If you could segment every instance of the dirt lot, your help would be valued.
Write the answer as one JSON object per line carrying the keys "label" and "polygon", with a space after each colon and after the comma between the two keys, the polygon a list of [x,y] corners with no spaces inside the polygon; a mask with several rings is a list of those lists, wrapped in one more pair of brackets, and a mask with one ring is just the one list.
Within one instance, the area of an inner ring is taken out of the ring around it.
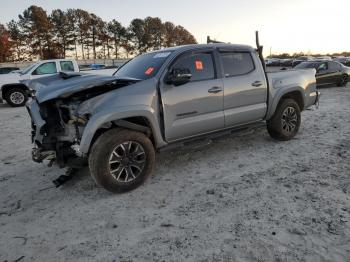
{"label": "dirt lot", "polygon": [[350,261],[350,84],[345,88],[327,88],[320,90],[323,94],[319,110],[303,112],[302,129],[296,138],[288,142],[276,142],[271,139],[264,128],[215,141],[208,146],[163,153],[158,155],[155,175],[144,186],[130,193],[115,195],[95,186],[87,169],[82,171],[71,181],[59,189],[51,188],[51,181],[64,171],[31,162],[30,123],[25,109],[0,106],[0,139],[1,143],[0,160],[0,261],[313,261]]}

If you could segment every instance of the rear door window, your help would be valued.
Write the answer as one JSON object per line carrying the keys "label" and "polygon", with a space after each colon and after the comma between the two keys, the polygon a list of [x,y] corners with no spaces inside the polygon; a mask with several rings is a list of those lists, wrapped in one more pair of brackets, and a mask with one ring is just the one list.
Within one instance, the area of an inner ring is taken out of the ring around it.
{"label": "rear door window", "polygon": [[341,65],[335,62],[328,62],[329,71],[330,70],[336,71],[341,69]]}
{"label": "rear door window", "polygon": [[255,66],[251,55],[249,52],[222,52],[220,54],[223,65],[225,77],[229,77],[242,75],[247,74],[255,70]]}
{"label": "rear door window", "polygon": [[190,82],[191,81],[200,81],[214,79],[215,77],[215,71],[212,53],[208,52],[210,53],[197,53],[193,54],[185,55],[181,57],[176,61],[172,67],[173,68],[185,68],[189,69],[192,75]]}
{"label": "rear door window", "polygon": [[72,61],[60,61],[61,72],[62,71],[74,71],[74,66]]}

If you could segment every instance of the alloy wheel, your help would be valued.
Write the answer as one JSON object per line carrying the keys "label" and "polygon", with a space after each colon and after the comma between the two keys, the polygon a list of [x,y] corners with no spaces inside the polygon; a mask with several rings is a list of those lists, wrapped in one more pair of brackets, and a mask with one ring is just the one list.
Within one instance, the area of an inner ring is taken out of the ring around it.
{"label": "alloy wheel", "polygon": [[285,132],[290,133],[294,132],[297,126],[298,120],[298,116],[296,111],[295,108],[291,107],[287,107],[283,112],[282,117],[282,127]]}
{"label": "alloy wheel", "polygon": [[145,166],[146,160],[146,154],[144,149],[142,145],[135,141],[127,141],[120,144],[115,147],[110,156],[109,161],[109,166],[110,174],[119,182],[130,182],[136,179],[142,172]]}
{"label": "alloy wheel", "polygon": [[341,80],[341,85],[344,86],[347,84],[348,77],[344,75]]}
{"label": "alloy wheel", "polygon": [[10,97],[10,101],[14,104],[18,105],[22,104],[25,100],[25,96],[20,92],[13,92],[12,94],[11,92],[9,99]]}

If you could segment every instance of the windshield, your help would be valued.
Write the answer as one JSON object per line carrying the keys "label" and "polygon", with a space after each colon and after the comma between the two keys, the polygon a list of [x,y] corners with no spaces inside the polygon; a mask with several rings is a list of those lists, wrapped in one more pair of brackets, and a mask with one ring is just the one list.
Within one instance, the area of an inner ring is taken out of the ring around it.
{"label": "windshield", "polygon": [[170,51],[164,52],[155,52],[141,55],[136,57],[121,67],[114,75],[120,78],[133,78],[141,80],[145,80],[155,76],[165,61],[171,53]]}
{"label": "windshield", "polygon": [[32,64],[26,67],[19,72],[22,74],[26,74],[30,72],[32,68],[35,68],[33,67],[37,65],[36,64]]}

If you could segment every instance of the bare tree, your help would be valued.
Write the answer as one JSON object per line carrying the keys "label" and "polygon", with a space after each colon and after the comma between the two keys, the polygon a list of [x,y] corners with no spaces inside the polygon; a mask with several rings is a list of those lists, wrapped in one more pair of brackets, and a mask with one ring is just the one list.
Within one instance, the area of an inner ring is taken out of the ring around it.
{"label": "bare tree", "polygon": [[111,36],[112,40],[114,44],[114,50],[115,58],[118,59],[119,49],[119,48],[127,36],[127,32],[126,28],[121,25],[121,23],[120,23],[114,19],[112,21],[108,23],[107,28],[108,28],[108,32]]}
{"label": "bare tree", "polygon": [[17,21],[11,20],[8,24],[8,30],[12,47],[12,48],[16,54],[16,60],[20,61],[22,58],[22,53],[25,52],[25,46],[24,48],[25,40],[25,36],[22,32]]}
{"label": "bare tree", "polygon": [[5,62],[10,58],[11,54],[11,46],[9,38],[10,38],[9,33],[3,24],[0,24],[0,62]]}
{"label": "bare tree", "polygon": [[51,34],[52,24],[47,15],[45,11],[40,7],[32,5],[24,11],[22,15],[19,15],[19,21],[20,27],[23,31],[32,49],[32,53],[35,55],[39,55],[41,59],[50,58],[56,57],[54,51],[52,48],[52,36]]}

